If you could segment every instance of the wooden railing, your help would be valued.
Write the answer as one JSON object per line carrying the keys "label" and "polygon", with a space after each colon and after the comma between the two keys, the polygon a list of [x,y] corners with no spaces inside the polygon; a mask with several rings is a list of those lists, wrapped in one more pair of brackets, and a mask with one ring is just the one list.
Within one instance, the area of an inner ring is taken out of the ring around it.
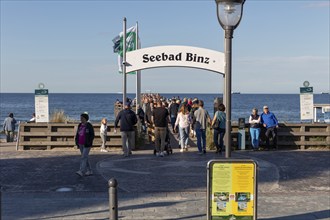
{"label": "wooden railing", "polygon": [[[277,142],[280,149],[288,147],[293,148],[305,149],[308,147],[330,147],[330,124],[323,124],[319,123],[311,124],[292,124],[280,123],[278,130],[277,128],[278,133]],[[238,126],[234,124],[233,129],[232,136],[234,140],[234,143],[237,147],[237,136]],[[246,129],[245,127],[246,135],[246,145],[249,146],[251,145],[250,136],[248,126],[250,125],[246,124]],[[263,145],[265,140],[264,133],[265,132],[261,132],[261,144]]]}
{"label": "wooden railing", "polygon": [[[52,123],[24,123],[19,126],[19,133],[18,141],[17,145],[19,150],[32,149],[50,149],[58,147],[75,147],[75,140],[74,140],[78,125],[78,124]],[[119,128],[117,133],[114,133],[114,124],[108,124],[107,137],[106,147],[120,147],[122,144]],[[101,146],[100,129],[100,124],[93,124],[95,135],[93,146]]]}
{"label": "wooden railing", "polygon": [[[75,146],[74,138],[76,133],[78,124],[52,123],[24,123],[19,125],[19,134],[17,146],[19,150],[32,149],[50,149],[59,147],[66,148]],[[278,131],[278,144],[279,148],[297,148],[304,149],[310,147],[330,147],[330,124],[280,124]],[[108,147],[119,147],[122,145],[120,132],[114,133],[114,124],[108,124],[108,133],[107,131],[108,139],[106,145]],[[101,145],[101,139],[99,135],[100,124],[93,124],[95,135],[94,146],[96,147]],[[237,124],[232,124],[232,133],[233,147],[237,146],[238,130]],[[251,144],[248,124],[246,124],[245,133],[246,131],[246,141],[247,149]],[[154,141],[154,131],[153,127],[148,127],[149,141]],[[261,134],[261,146],[263,143],[265,138]]]}
{"label": "wooden railing", "polygon": [[[309,147],[330,147],[330,124],[289,124],[281,123],[280,125],[279,123],[277,142],[279,149],[290,148],[294,148],[305,149]],[[232,143],[235,148],[238,146],[238,124],[232,124]],[[251,142],[249,130],[249,124],[245,124],[245,129],[246,145],[248,148],[251,147]],[[149,139],[150,141],[154,141],[154,127],[149,125],[148,129]],[[261,141],[261,146],[265,146],[265,138],[264,134],[265,130],[262,129],[260,137]]]}

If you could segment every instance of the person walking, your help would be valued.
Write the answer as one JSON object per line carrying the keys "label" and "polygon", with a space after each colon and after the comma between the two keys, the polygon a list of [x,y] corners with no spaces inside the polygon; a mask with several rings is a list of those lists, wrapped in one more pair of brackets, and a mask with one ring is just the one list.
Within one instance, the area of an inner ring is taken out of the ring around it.
{"label": "person walking", "polygon": [[104,117],[101,121],[100,131],[100,135],[102,142],[102,143],[100,151],[103,152],[109,152],[106,150],[106,146],[105,146],[107,139],[107,119],[105,118]]}
{"label": "person walking", "polygon": [[6,141],[9,142],[13,142],[14,140],[14,136],[16,121],[13,113],[10,113],[7,118],[5,118],[3,125],[3,130],[5,133],[6,137]]}
{"label": "person walking", "polygon": [[90,122],[88,122],[89,118],[88,114],[84,113],[80,115],[80,118],[81,122],[79,123],[77,131],[75,137],[75,142],[79,149],[81,154],[80,168],[76,173],[77,175],[83,177],[85,174],[85,176],[89,176],[93,174],[91,166],[89,162],[89,153],[92,146],[95,135],[93,127]]}
{"label": "person walking", "polygon": [[143,108],[139,105],[141,104],[137,104],[137,116],[141,124],[142,132],[146,132],[146,124],[144,118],[145,118],[145,114]]}
{"label": "person walking", "polygon": [[216,153],[222,154],[221,153],[224,146],[224,137],[226,130],[225,131],[226,121],[225,107],[222,103],[218,106],[218,110],[215,113],[213,118],[211,126],[213,127],[213,126],[218,119],[219,125],[215,128],[213,128],[213,140],[216,147]]}
{"label": "person walking", "polygon": [[118,125],[119,121],[120,123],[120,129],[122,141],[123,153],[124,156],[128,158],[131,153],[132,155],[131,150],[135,148],[135,131],[134,126],[137,122],[137,118],[135,113],[130,109],[130,103],[126,102],[123,110],[119,112],[116,118],[114,127],[114,131],[116,134]]}
{"label": "person walking", "polygon": [[167,110],[163,107],[161,101],[157,102],[157,107],[153,110],[152,117],[152,121],[155,127],[155,138],[156,156],[158,156],[163,157],[164,155],[165,146],[166,132],[168,121],[169,114]]}
{"label": "person walking", "polygon": [[172,129],[174,132],[175,125],[175,121],[176,123],[179,108],[179,104],[178,103],[177,104],[175,99],[172,99],[171,102],[172,102],[169,108],[170,121],[171,123]]}
{"label": "person walking", "polygon": [[194,118],[193,122],[196,133],[198,150],[200,155],[202,154],[206,154],[206,133],[207,123],[211,123],[211,120],[208,111],[204,109],[204,102],[201,100],[199,100],[199,107],[194,113]]}
{"label": "person walking", "polygon": [[273,143],[273,149],[276,150],[277,148],[277,135],[278,121],[274,114],[270,112],[268,106],[264,106],[263,108],[263,112],[261,115],[261,123],[266,129],[265,135],[266,137],[266,146],[268,150],[270,147],[270,137],[272,137]]}
{"label": "person walking", "polygon": [[255,151],[259,149],[259,144],[260,128],[260,124],[261,118],[258,114],[258,109],[254,108],[252,109],[252,113],[249,118],[250,130],[251,142],[253,150]]}
{"label": "person walking", "polygon": [[190,128],[191,120],[190,113],[188,110],[187,106],[182,106],[177,117],[174,128],[176,130],[177,127],[179,127],[179,131],[180,137],[181,147],[180,152],[183,152],[184,150],[188,151],[189,132]]}
{"label": "person walking", "polygon": [[[196,97],[192,102],[192,107],[190,111],[190,115],[192,122],[194,119],[194,115],[195,111],[199,108],[199,104],[198,106],[199,101]],[[194,128],[192,123],[190,128],[191,132],[191,136],[193,139],[196,135],[195,129]]]}

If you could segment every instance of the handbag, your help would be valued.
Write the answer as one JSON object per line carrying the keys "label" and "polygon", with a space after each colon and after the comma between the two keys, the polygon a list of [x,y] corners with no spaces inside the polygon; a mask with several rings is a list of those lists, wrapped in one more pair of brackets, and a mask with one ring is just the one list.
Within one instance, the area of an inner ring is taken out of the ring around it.
{"label": "handbag", "polygon": [[212,129],[219,129],[220,127],[220,119],[219,121],[217,117],[216,119],[212,126]]}

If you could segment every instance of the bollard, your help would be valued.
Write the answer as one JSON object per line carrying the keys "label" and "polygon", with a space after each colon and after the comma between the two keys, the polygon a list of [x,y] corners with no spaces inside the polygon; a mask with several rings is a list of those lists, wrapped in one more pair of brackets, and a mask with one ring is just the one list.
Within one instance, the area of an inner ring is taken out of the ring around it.
{"label": "bollard", "polygon": [[117,186],[118,184],[116,179],[115,178],[111,178],[108,182],[109,188],[109,202],[110,220],[118,220],[118,205],[117,190]]}

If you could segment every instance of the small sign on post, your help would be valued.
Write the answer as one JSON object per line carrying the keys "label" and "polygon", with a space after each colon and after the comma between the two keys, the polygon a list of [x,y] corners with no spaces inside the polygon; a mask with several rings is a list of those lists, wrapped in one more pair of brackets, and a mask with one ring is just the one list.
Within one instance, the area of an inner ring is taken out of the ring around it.
{"label": "small sign on post", "polygon": [[208,183],[207,192],[207,220],[257,220],[257,170],[258,166],[256,162],[252,160],[229,159],[220,159],[218,160],[212,160],[208,162],[207,169],[207,185]]}
{"label": "small sign on post", "polygon": [[313,120],[314,117],[313,112],[313,87],[309,87],[309,85],[310,85],[308,81],[306,81],[303,83],[304,87],[300,87],[300,116],[301,120]]}
{"label": "small sign on post", "polygon": [[44,89],[44,87],[45,87],[43,83],[39,83],[38,87],[40,88],[38,89],[36,89],[35,92],[35,106],[36,122],[49,122],[49,110],[48,93],[48,89]]}

